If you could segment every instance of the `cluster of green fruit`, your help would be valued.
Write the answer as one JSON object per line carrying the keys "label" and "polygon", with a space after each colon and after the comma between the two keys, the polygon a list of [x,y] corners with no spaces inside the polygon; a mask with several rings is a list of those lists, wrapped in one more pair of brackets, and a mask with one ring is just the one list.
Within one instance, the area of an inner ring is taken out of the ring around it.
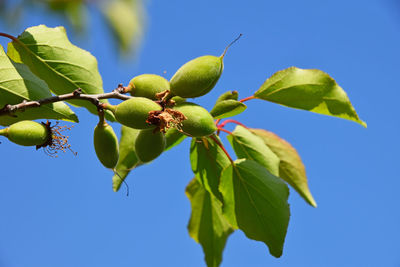
{"label": "cluster of green fruit", "polygon": [[[143,74],[132,79],[126,89],[134,97],[117,105],[106,104],[102,107],[113,112],[117,121],[123,125],[140,130],[135,142],[135,150],[138,158],[144,163],[152,161],[163,152],[166,144],[165,133],[171,128],[176,128],[182,133],[192,137],[200,137],[212,135],[217,129],[215,125],[213,116],[204,108],[194,103],[186,102],[186,98],[195,98],[206,94],[215,86],[223,70],[223,54],[221,57],[211,56],[203,56],[192,60],[183,65],[175,74],[170,81],[160,76],[152,74]],[[0,135],[6,136],[11,141],[20,145],[41,147],[51,142],[52,136],[51,128],[43,124],[31,121],[20,121],[6,128],[0,130]],[[100,116],[100,121],[94,129],[94,145],[97,156],[105,167],[113,169],[116,165],[119,157],[118,144],[118,139],[111,126],[104,120],[104,116]]]}
{"label": "cluster of green fruit", "polygon": [[[165,133],[172,128],[178,129],[181,133],[193,137],[209,136],[217,130],[213,116],[204,108],[194,103],[186,102],[186,98],[195,98],[206,94],[215,86],[223,70],[223,57],[209,56],[202,56],[188,62],[181,67],[169,81],[160,76],[152,74],[143,74],[133,78],[125,89],[134,97],[117,105],[106,104],[102,107],[113,112],[117,121],[125,126],[140,130],[135,142],[135,151],[139,160],[144,163],[152,161],[164,151],[166,142]],[[113,169],[118,161],[118,140],[112,128],[101,118],[94,132],[94,144],[96,153],[100,161],[105,167]]]}

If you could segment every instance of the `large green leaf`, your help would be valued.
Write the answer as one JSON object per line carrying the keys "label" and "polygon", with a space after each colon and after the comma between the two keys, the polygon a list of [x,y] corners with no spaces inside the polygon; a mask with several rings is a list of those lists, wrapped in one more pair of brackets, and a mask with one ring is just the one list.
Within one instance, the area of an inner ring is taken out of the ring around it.
{"label": "large green leaf", "polygon": [[222,172],[220,190],[223,196],[224,202],[223,211],[225,216],[233,227],[241,229],[248,238],[264,242],[269,248],[270,253],[277,258],[282,255],[283,246],[287,230],[290,214],[289,206],[287,202],[289,194],[288,186],[280,179],[272,175],[261,165],[254,161],[246,159],[238,159],[231,165]]}
{"label": "large green leaf", "polygon": [[250,129],[253,133],[260,137],[267,146],[280,158],[279,171],[279,176],[287,182],[312,206],[316,207],[317,205],[309,189],[308,184],[307,178],[304,165],[299,155],[295,149],[286,141],[282,139],[275,134],[271,132],[261,129]]}
{"label": "large green leaf", "polygon": [[208,267],[215,267],[219,266],[222,260],[222,255],[228,236],[233,232],[233,228],[231,227],[222,213],[222,205],[220,201],[206,190],[198,179],[199,178],[193,178],[186,188],[186,194],[191,203],[192,211],[190,220],[188,226],[188,230],[191,237],[202,246],[205,256],[205,260]]}
{"label": "large green leaf", "polygon": [[360,120],[347,95],[343,89],[327,74],[321,70],[313,69],[302,69],[294,67],[277,72],[264,82],[263,84],[254,95],[257,98],[273,102],[294,108],[302,109],[322,114],[334,116],[354,121],[359,123],[366,127],[366,123]]}
{"label": "large green leaf", "polygon": [[[94,94],[103,93],[102,79],[99,73],[96,58],[88,52],[74,45],[69,41],[64,27],[49,28],[44,25],[27,28],[18,38],[9,44],[7,53],[10,58],[16,62],[26,64],[34,74],[46,82],[51,90],[58,95],[73,92],[76,88],[81,88],[83,93],[90,94]],[[97,114],[97,109],[92,103],[82,100],[69,100],[71,104],[88,108],[92,113]],[[108,110],[108,119],[114,118]],[[105,99],[101,102],[107,102]]]}
{"label": "large green leaf", "polygon": [[119,46],[122,51],[128,51],[139,44],[142,36],[143,30],[143,23],[144,9],[142,5],[142,0],[113,0],[109,1],[105,1],[103,7],[102,5],[102,10],[106,20],[115,37],[118,42]]}
{"label": "large green leaf", "polygon": [[225,118],[232,117],[241,113],[247,108],[247,106],[241,102],[236,100],[230,99],[226,100],[223,100],[216,103],[216,104],[210,112],[211,115],[216,119],[220,119]]}
{"label": "large green leaf", "polygon": [[113,185],[113,189],[115,192],[118,191],[123,181],[127,176],[133,168],[138,167],[140,164],[135,152],[135,146],[134,146],[136,138],[140,130],[131,128],[130,127],[122,126],[121,129],[121,134],[119,146],[119,159],[115,169],[116,175],[115,173],[112,179]]}
{"label": "large green leaf", "polygon": [[[16,63],[10,60],[7,56],[2,46],[0,46],[0,108],[4,107],[7,104],[15,104],[20,103],[25,100],[37,100],[49,97],[51,97],[51,93],[46,83],[34,75],[25,65]],[[15,113],[16,117],[6,116],[0,116],[0,125],[9,125],[15,122],[23,120],[46,119],[54,119],[78,122],[78,118],[76,116],[66,104],[62,102],[55,102],[57,103],[47,104],[37,108],[32,108],[25,112],[19,111]]]}
{"label": "large green leaf", "polygon": [[232,145],[238,158],[244,158],[253,160],[257,162],[263,166],[271,173],[276,176],[279,176],[279,159],[264,142],[261,138],[256,135],[252,133],[247,129],[242,126],[238,125],[235,129],[231,134],[227,136],[228,139]]}
{"label": "large green leaf", "polygon": [[201,139],[197,139],[193,138],[191,143],[190,156],[191,166],[194,173],[199,179],[206,189],[207,190],[219,199],[222,200],[221,194],[218,189],[219,186],[221,173],[223,169],[230,165],[230,162],[228,158],[221,148],[215,143],[215,141],[208,137],[205,137]]}

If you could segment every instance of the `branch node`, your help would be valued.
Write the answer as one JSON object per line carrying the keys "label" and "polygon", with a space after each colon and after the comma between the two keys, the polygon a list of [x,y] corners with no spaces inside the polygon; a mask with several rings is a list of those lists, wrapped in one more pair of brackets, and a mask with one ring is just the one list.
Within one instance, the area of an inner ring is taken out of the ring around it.
{"label": "branch node", "polygon": [[73,91],[73,95],[77,97],[81,95],[82,93],[82,89],[80,88],[78,88]]}

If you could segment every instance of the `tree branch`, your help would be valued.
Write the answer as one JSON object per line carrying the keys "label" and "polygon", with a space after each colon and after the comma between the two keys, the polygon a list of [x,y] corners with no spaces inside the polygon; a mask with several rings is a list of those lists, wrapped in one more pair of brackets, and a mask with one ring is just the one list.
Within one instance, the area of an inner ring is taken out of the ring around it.
{"label": "tree branch", "polygon": [[88,94],[82,94],[82,90],[79,88],[70,93],[62,95],[54,96],[38,100],[29,101],[25,100],[20,103],[12,105],[8,104],[4,106],[4,107],[0,109],[0,116],[5,115],[11,115],[17,111],[21,110],[24,111],[30,108],[40,107],[43,105],[63,101],[75,99],[89,101],[93,104],[99,109],[102,109],[100,99],[109,99],[111,98],[125,100],[132,98],[131,96],[124,95],[125,91],[125,87],[121,86],[123,85],[119,83],[118,87],[111,92],[107,93],[90,95]]}

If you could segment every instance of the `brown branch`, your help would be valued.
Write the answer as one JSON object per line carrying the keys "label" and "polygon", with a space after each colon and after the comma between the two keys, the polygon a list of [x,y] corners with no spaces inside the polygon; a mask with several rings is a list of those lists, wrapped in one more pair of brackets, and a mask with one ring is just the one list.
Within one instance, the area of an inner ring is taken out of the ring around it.
{"label": "brown branch", "polygon": [[43,105],[62,101],[71,100],[85,100],[90,102],[95,105],[98,109],[102,109],[100,99],[109,99],[111,98],[125,100],[132,98],[131,96],[124,95],[125,91],[125,87],[123,87],[121,83],[116,89],[109,93],[97,94],[89,95],[91,94],[82,94],[82,90],[79,88],[70,93],[62,95],[54,96],[38,100],[29,101],[25,100],[20,103],[12,105],[8,104],[0,109],[0,116],[5,115],[11,115],[19,110],[25,111],[26,109],[40,107]]}

